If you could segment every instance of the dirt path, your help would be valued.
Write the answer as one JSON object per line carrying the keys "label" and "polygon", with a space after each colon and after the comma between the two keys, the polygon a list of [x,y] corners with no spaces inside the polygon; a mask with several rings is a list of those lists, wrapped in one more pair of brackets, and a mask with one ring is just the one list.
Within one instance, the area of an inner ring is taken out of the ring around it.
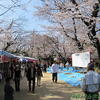
{"label": "dirt path", "polygon": [[[19,92],[15,92],[15,97],[14,95],[15,99],[13,100],[85,100],[80,97],[82,94],[81,90],[79,89],[81,88],[76,88],[71,86],[67,84],[62,81],[58,81],[57,85],[56,83],[52,83],[51,78],[51,74],[49,73],[44,73],[44,77],[42,79],[42,83],[40,87],[36,86],[35,93],[35,94],[30,93],[28,92],[28,88],[26,78],[24,78],[21,82],[21,91]],[[3,89],[2,87],[4,86],[0,86],[0,100],[3,100]],[[76,99],[76,96],[78,96],[78,99]]]}

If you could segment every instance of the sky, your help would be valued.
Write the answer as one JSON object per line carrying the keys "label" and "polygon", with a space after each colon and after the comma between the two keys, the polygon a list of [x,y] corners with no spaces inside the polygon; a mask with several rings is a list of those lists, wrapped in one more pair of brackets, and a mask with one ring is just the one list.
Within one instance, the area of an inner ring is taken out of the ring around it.
{"label": "sky", "polygon": [[[41,6],[42,4],[41,0],[18,0],[22,2],[19,2],[25,5],[21,6],[21,8],[15,8],[12,12],[12,10],[1,16],[0,15],[0,19],[3,19],[7,21],[11,22],[12,18],[13,20],[15,19],[19,19],[19,18],[24,20],[23,23],[23,25],[22,25],[24,29],[24,30],[29,31],[34,31],[32,30],[39,31],[39,33],[43,33],[44,31],[44,29],[40,26],[43,25],[48,25],[46,24],[50,25],[50,23],[48,21],[41,19],[37,16],[34,16],[34,15],[36,11],[35,5],[36,6]],[[12,4],[11,0],[0,0],[0,14],[4,12],[4,8],[1,7],[1,4],[5,6],[6,7],[10,7],[11,3]],[[30,1],[29,3],[27,2]],[[99,26],[98,24],[97,26]]]}
{"label": "sky", "polygon": [[[44,20],[38,18],[38,16],[34,16],[36,10],[35,6],[41,6],[42,4],[43,3],[39,0],[21,0],[24,5],[25,6],[23,6],[20,8],[16,8],[12,11],[7,12],[7,13],[2,16],[0,16],[0,19],[4,19],[9,20],[9,21],[13,19],[17,19],[20,18],[24,20],[23,22],[25,22],[23,24],[23,28],[27,31],[35,30],[38,31],[43,31],[43,27],[42,29],[41,25],[46,25],[48,22]],[[11,4],[11,0],[0,0],[0,4],[2,4],[6,6],[7,7],[9,7]],[[0,7],[0,14],[4,11],[4,7],[2,10]],[[26,3],[29,1],[30,1],[30,3]]]}

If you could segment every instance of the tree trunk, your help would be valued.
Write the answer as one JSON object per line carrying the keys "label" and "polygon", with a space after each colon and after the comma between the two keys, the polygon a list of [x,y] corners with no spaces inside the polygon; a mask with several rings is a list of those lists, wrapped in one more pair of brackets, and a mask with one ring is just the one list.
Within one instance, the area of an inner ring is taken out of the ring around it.
{"label": "tree trunk", "polygon": [[100,43],[98,39],[97,46],[97,50],[99,61],[100,59]]}

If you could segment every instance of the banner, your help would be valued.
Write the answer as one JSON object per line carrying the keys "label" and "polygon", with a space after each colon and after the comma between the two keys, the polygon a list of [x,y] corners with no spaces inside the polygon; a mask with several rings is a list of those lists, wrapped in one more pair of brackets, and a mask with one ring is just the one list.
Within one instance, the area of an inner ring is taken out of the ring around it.
{"label": "banner", "polygon": [[85,52],[83,53],[78,53],[72,54],[72,66],[79,67],[87,67],[88,63],[90,63],[90,52]]}

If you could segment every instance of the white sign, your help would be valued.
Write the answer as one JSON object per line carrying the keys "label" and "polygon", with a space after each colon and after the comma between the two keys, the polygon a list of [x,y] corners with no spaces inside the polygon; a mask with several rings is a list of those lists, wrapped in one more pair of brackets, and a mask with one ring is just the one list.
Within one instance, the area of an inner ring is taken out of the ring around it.
{"label": "white sign", "polygon": [[87,67],[88,63],[90,63],[90,52],[85,52],[83,53],[78,53],[72,54],[72,66],[79,67]]}

